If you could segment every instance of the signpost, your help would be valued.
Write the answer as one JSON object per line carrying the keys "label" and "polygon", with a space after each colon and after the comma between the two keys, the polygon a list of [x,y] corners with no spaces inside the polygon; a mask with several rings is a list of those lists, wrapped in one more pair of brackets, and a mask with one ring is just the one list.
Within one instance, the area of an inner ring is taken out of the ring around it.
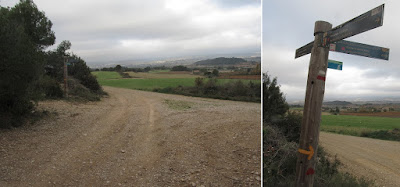
{"label": "signpost", "polygon": [[68,66],[72,64],[70,63],[74,63],[78,61],[75,59],[71,59],[67,57],[69,56],[64,56],[64,68],[63,66],[64,74],[64,92],[66,97],[68,98]]}
{"label": "signpost", "polygon": [[305,186],[312,187],[314,179],[315,167],[319,138],[319,131],[321,116],[321,110],[325,89],[326,73],[328,67],[341,70],[343,65],[343,62],[333,61],[328,62],[329,50],[379,59],[388,60],[389,56],[389,49],[385,48],[347,41],[342,40],[346,38],[372,29],[383,25],[384,4],[363,14],[332,29],[332,25],[328,22],[320,21],[315,22],[314,35],[314,41],[296,50],[295,58],[311,53],[307,83],[306,93],[303,114],[297,161],[296,170],[296,186],[301,187]]}
{"label": "signpost", "polygon": [[65,95],[68,99],[68,71],[67,66],[68,56],[64,56],[64,89]]}

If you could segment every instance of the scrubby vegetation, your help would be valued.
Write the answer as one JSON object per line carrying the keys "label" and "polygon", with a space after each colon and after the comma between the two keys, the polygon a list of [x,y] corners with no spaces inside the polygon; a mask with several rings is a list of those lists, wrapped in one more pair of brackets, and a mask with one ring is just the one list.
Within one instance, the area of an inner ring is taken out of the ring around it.
{"label": "scrubby vegetation", "polygon": [[[104,94],[95,77],[91,75],[89,69],[84,61],[75,55],[71,55],[66,52],[71,46],[70,42],[64,41],[53,51],[44,50],[55,43],[55,34],[52,30],[52,22],[37,7],[32,0],[20,0],[20,2],[11,8],[0,7],[0,102],[0,128],[6,128],[20,126],[34,113],[35,105],[40,99],[52,99],[65,97],[61,85],[63,82],[63,68],[65,57],[68,56],[71,64],[68,71],[71,77],[77,80],[71,82],[71,88],[75,85],[83,85],[86,89],[90,90],[90,94]],[[71,94],[80,93],[79,91],[72,89]],[[77,97],[83,96],[78,94]],[[86,98],[87,94],[82,98]]]}
{"label": "scrubby vegetation", "polygon": [[[263,186],[294,186],[295,178],[297,155],[298,143],[300,135],[301,117],[297,114],[288,111],[288,106],[275,78],[271,81],[269,75],[265,74],[263,76],[263,162]],[[358,179],[347,173],[343,173],[338,170],[340,163],[335,157],[333,158],[323,151],[323,147],[319,146],[317,154],[316,174],[314,180],[314,186],[335,186],[339,187],[346,186],[371,186],[371,182],[364,179]]]}
{"label": "scrubby vegetation", "polygon": [[195,78],[195,86],[188,86],[168,87],[160,89],[156,88],[152,91],[163,93],[168,93],[199,97],[207,97],[211,98],[241,101],[260,102],[261,100],[261,84],[256,84],[250,81],[246,84],[239,80],[222,84],[217,84],[218,79],[209,79],[206,82],[204,78]]}

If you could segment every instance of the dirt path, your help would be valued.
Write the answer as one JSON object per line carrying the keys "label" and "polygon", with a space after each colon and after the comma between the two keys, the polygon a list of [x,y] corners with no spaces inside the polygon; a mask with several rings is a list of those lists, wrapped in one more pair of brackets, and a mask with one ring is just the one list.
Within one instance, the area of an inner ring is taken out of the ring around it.
{"label": "dirt path", "polygon": [[105,87],[110,96],[102,101],[84,104],[75,104],[62,101],[47,101],[40,104],[39,108],[58,113],[40,121],[36,124],[17,129],[0,131],[0,186],[190,186],[260,186],[260,145],[260,104],[187,97]]}
{"label": "dirt path", "polygon": [[339,159],[343,164],[343,170],[360,177],[362,176],[368,179],[373,180],[377,186],[394,187],[400,186],[400,142],[379,140],[375,139],[342,135],[330,133],[320,132],[320,144],[332,155],[337,154]]}

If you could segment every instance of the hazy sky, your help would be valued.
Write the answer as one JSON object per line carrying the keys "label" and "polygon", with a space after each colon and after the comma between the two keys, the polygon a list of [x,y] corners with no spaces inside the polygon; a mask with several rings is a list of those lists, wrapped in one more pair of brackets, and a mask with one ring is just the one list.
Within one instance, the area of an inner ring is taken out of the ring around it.
{"label": "hazy sky", "polygon": [[[261,0],[153,0],[149,1],[143,0],[52,0],[34,0],[39,9],[45,12],[46,16],[53,22],[53,28],[57,38],[55,46],[63,40],[70,40],[72,44],[71,50],[86,60],[90,66],[99,63],[137,59],[176,57],[242,53],[261,53]],[[0,0],[0,5],[13,7],[17,0]]]}
{"label": "hazy sky", "polygon": [[296,49],[314,40],[313,33],[315,21],[322,20],[330,22],[334,27],[347,21],[384,3],[385,7],[383,26],[377,28],[346,39],[346,40],[383,47],[390,48],[389,61],[375,59],[335,52],[330,52],[329,59],[335,60],[343,62],[343,71],[328,69],[326,83],[325,100],[334,100],[338,99],[349,100],[367,100],[391,98],[400,98],[400,38],[398,35],[400,28],[399,20],[400,16],[400,1],[357,0],[351,1],[344,0],[328,1],[306,0],[299,1],[287,0],[271,1],[273,0],[267,0],[263,2],[263,71],[268,72],[273,77],[277,77],[282,90],[286,95],[287,101],[299,101],[304,102],[305,91],[310,55],[294,59]]}

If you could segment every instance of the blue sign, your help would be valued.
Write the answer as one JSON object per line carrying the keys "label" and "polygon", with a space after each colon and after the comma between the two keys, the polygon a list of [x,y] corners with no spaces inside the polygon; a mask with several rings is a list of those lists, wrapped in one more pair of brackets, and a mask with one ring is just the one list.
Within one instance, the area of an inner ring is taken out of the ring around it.
{"label": "blue sign", "polygon": [[331,60],[328,60],[328,68],[332,69],[341,70],[342,70],[343,64],[343,62]]}

